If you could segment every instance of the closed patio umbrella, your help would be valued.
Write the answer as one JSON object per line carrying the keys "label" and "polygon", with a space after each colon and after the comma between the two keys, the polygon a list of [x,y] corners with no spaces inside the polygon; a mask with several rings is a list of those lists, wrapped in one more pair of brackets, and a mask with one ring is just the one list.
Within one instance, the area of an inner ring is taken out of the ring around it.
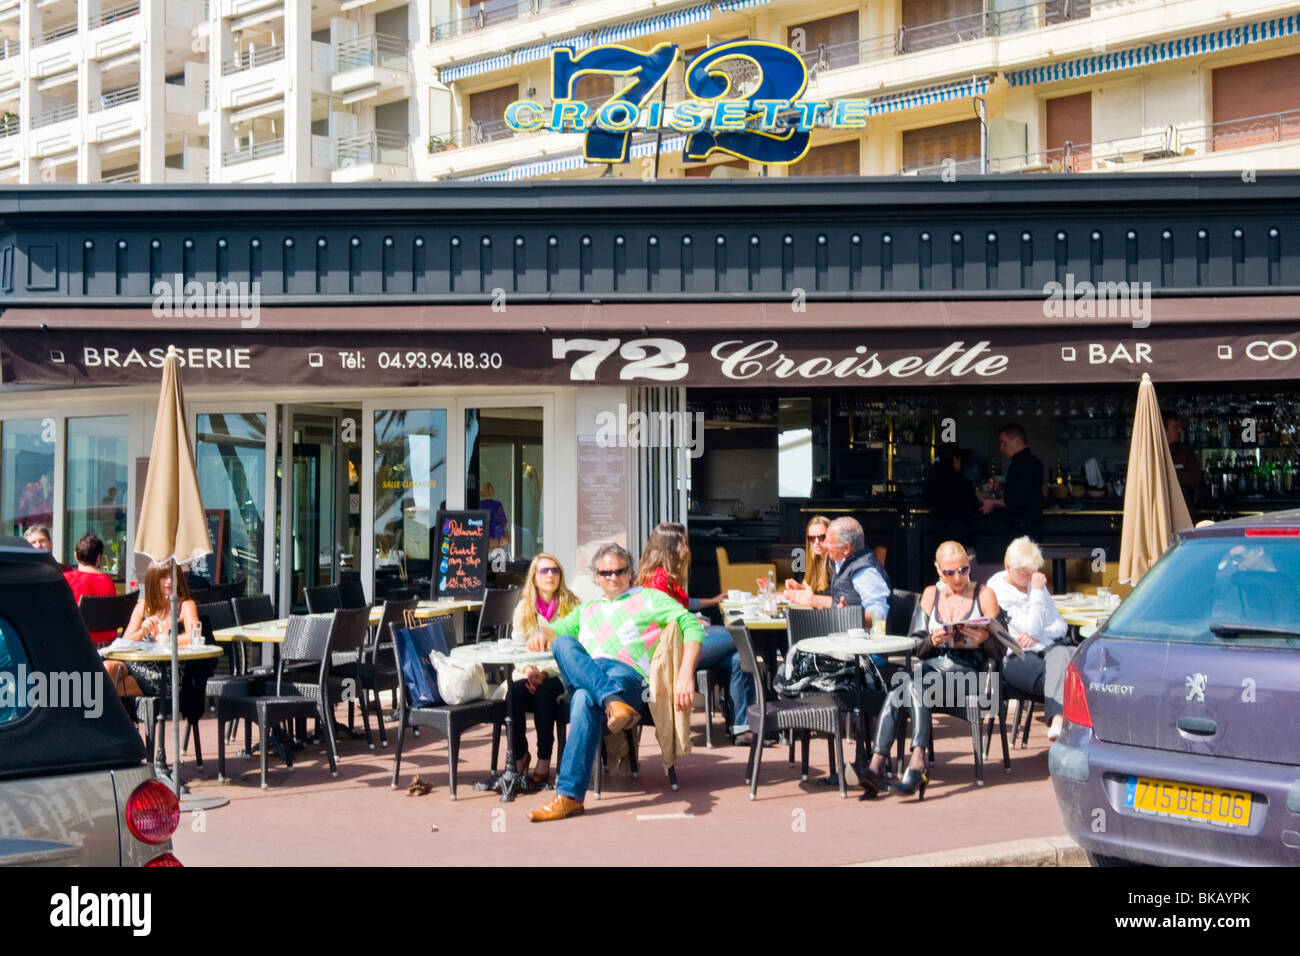
{"label": "closed patio umbrella", "polygon": [[1149,375],[1144,372],[1139,388],[1131,442],[1124,498],[1124,512],[1121,540],[1119,581],[1134,586],[1171,544],[1175,532],[1192,528],[1192,520],[1179,485],[1154,388]]}
{"label": "closed patio umbrella", "polygon": [[212,552],[195,466],[188,437],[179,369],[179,352],[171,345],[164,363],[162,384],[135,543],[139,578],[150,563],[171,568],[173,586],[170,600],[171,620],[171,687],[174,742],[172,785],[180,799],[180,736],[177,578],[181,567]]}

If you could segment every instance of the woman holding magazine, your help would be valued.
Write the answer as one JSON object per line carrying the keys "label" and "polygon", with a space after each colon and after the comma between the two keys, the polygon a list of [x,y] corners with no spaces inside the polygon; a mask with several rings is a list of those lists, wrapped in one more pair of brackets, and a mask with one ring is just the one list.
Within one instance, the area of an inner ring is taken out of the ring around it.
{"label": "woman holding magazine", "polygon": [[894,792],[923,799],[928,780],[926,757],[931,741],[931,717],[925,687],[972,686],[963,681],[944,679],[947,674],[977,673],[984,667],[985,643],[991,639],[987,624],[1001,613],[995,593],[970,579],[971,562],[963,544],[947,540],[937,548],[935,566],[939,576],[937,583],[926,588],[918,602],[911,635],[919,641],[917,654],[921,659],[919,684],[914,680],[889,693],[881,710],[870,765],[862,780],[868,797],[886,789],[883,773],[885,761],[894,738],[900,709],[907,706],[911,717],[911,759],[904,774],[887,788]]}

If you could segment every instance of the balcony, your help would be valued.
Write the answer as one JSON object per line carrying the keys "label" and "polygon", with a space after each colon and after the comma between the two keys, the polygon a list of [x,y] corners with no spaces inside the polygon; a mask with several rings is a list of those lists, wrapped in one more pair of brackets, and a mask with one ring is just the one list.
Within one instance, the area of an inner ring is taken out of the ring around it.
{"label": "balcony", "polygon": [[285,142],[283,138],[279,138],[223,152],[223,166],[231,166],[280,155],[284,153]]}
{"label": "balcony", "polygon": [[140,89],[138,85],[133,85],[109,92],[105,92],[101,96],[89,99],[89,113],[96,113],[107,110],[120,105],[140,101]]}
{"label": "balcony", "polygon": [[21,44],[18,39],[10,38],[0,39],[0,61],[15,58],[21,53]]}
{"label": "balcony", "polygon": [[581,0],[487,0],[468,9],[463,16],[435,24],[431,29],[431,42],[455,38],[503,24],[570,6]]}
{"label": "balcony", "polygon": [[408,44],[406,38],[373,33],[353,39],[341,41],[333,47],[333,68],[338,71],[330,78],[330,92],[343,95],[345,105],[369,99],[375,105],[409,97],[412,90]]}
{"label": "balcony", "polygon": [[239,53],[222,63],[222,75],[226,76],[283,60],[285,55],[285,47],[282,43],[274,46],[255,48]]}
{"label": "balcony", "polygon": [[350,40],[340,41],[335,48],[337,69],[341,72],[372,66],[376,66],[409,72],[408,40],[402,37],[373,33]]}
{"label": "balcony", "polygon": [[102,177],[97,181],[101,184],[128,183],[140,183],[140,173],[137,169],[136,171],[126,172],[114,175]]}
{"label": "balcony", "polygon": [[401,166],[409,166],[409,135],[385,130],[372,129],[338,137],[335,144],[336,165],[341,169],[370,164],[381,164]]}
{"label": "balcony", "polygon": [[98,14],[89,18],[88,28],[92,30],[138,15],[139,11],[139,2],[131,2],[108,10],[102,11]]}
{"label": "balcony", "polygon": [[33,129],[46,127],[70,119],[75,119],[78,115],[78,108],[76,104],[68,104],[33,114],[31,124]]}
{"label": "balcony", "polygon": [[51,29],[35,37],[32,44],[33,47],[40,47],[77,34],[78,26],[76,21],[71,22]]}
{"label": "balcony", "polygon": [[8,114],[0,119],[0,139],[18,135],[21,130],[21,126],[19,118],[16,114]]}

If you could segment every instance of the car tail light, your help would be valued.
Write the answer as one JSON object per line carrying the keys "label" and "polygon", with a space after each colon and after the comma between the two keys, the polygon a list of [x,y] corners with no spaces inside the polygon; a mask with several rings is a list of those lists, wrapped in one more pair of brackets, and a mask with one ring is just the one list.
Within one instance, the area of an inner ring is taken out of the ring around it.
{"label": "car tail light", "polygon": [[1084,686],[1081,675],[1075,663],[1071,662],[1067,668],[1064,684],[1063,705],[1063,716],[1065,720],[1075,725],[1092,728],[1092,720],[1086,698]]}
{"label": "car tail light", "polygon": [[183,867],[183,865],[171,852],[166,852],[150,860],[143,865],[146,867]]}
{"label": "car tail light", "polygon": [[1254,528],[1245,530],[1244,535],[1247,537],[1285,537],[1300,536],[1300,528]]}
{"label": "car tail light", "polygon": [[131,794],[127,801],[125,815],[128,828],[135,838],[145,843],[156,845],[166,842],[178,827],[180,816],[179,802],[171,789],[157,780],[149,780],[139,785]]}

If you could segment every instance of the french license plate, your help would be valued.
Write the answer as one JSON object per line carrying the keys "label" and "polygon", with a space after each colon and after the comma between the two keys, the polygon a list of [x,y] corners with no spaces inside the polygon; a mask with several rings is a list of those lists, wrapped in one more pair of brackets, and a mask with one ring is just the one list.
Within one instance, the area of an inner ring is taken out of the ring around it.
{"label": "french license plate", "polygon": [[1128,776],[1126,786],[1124,806],[1142,813],[1161,814],[1202,821],[1218,826],[1241,827],[1250,825],[1251,799],[1250,793],[1172,781],[1133,776]]}

